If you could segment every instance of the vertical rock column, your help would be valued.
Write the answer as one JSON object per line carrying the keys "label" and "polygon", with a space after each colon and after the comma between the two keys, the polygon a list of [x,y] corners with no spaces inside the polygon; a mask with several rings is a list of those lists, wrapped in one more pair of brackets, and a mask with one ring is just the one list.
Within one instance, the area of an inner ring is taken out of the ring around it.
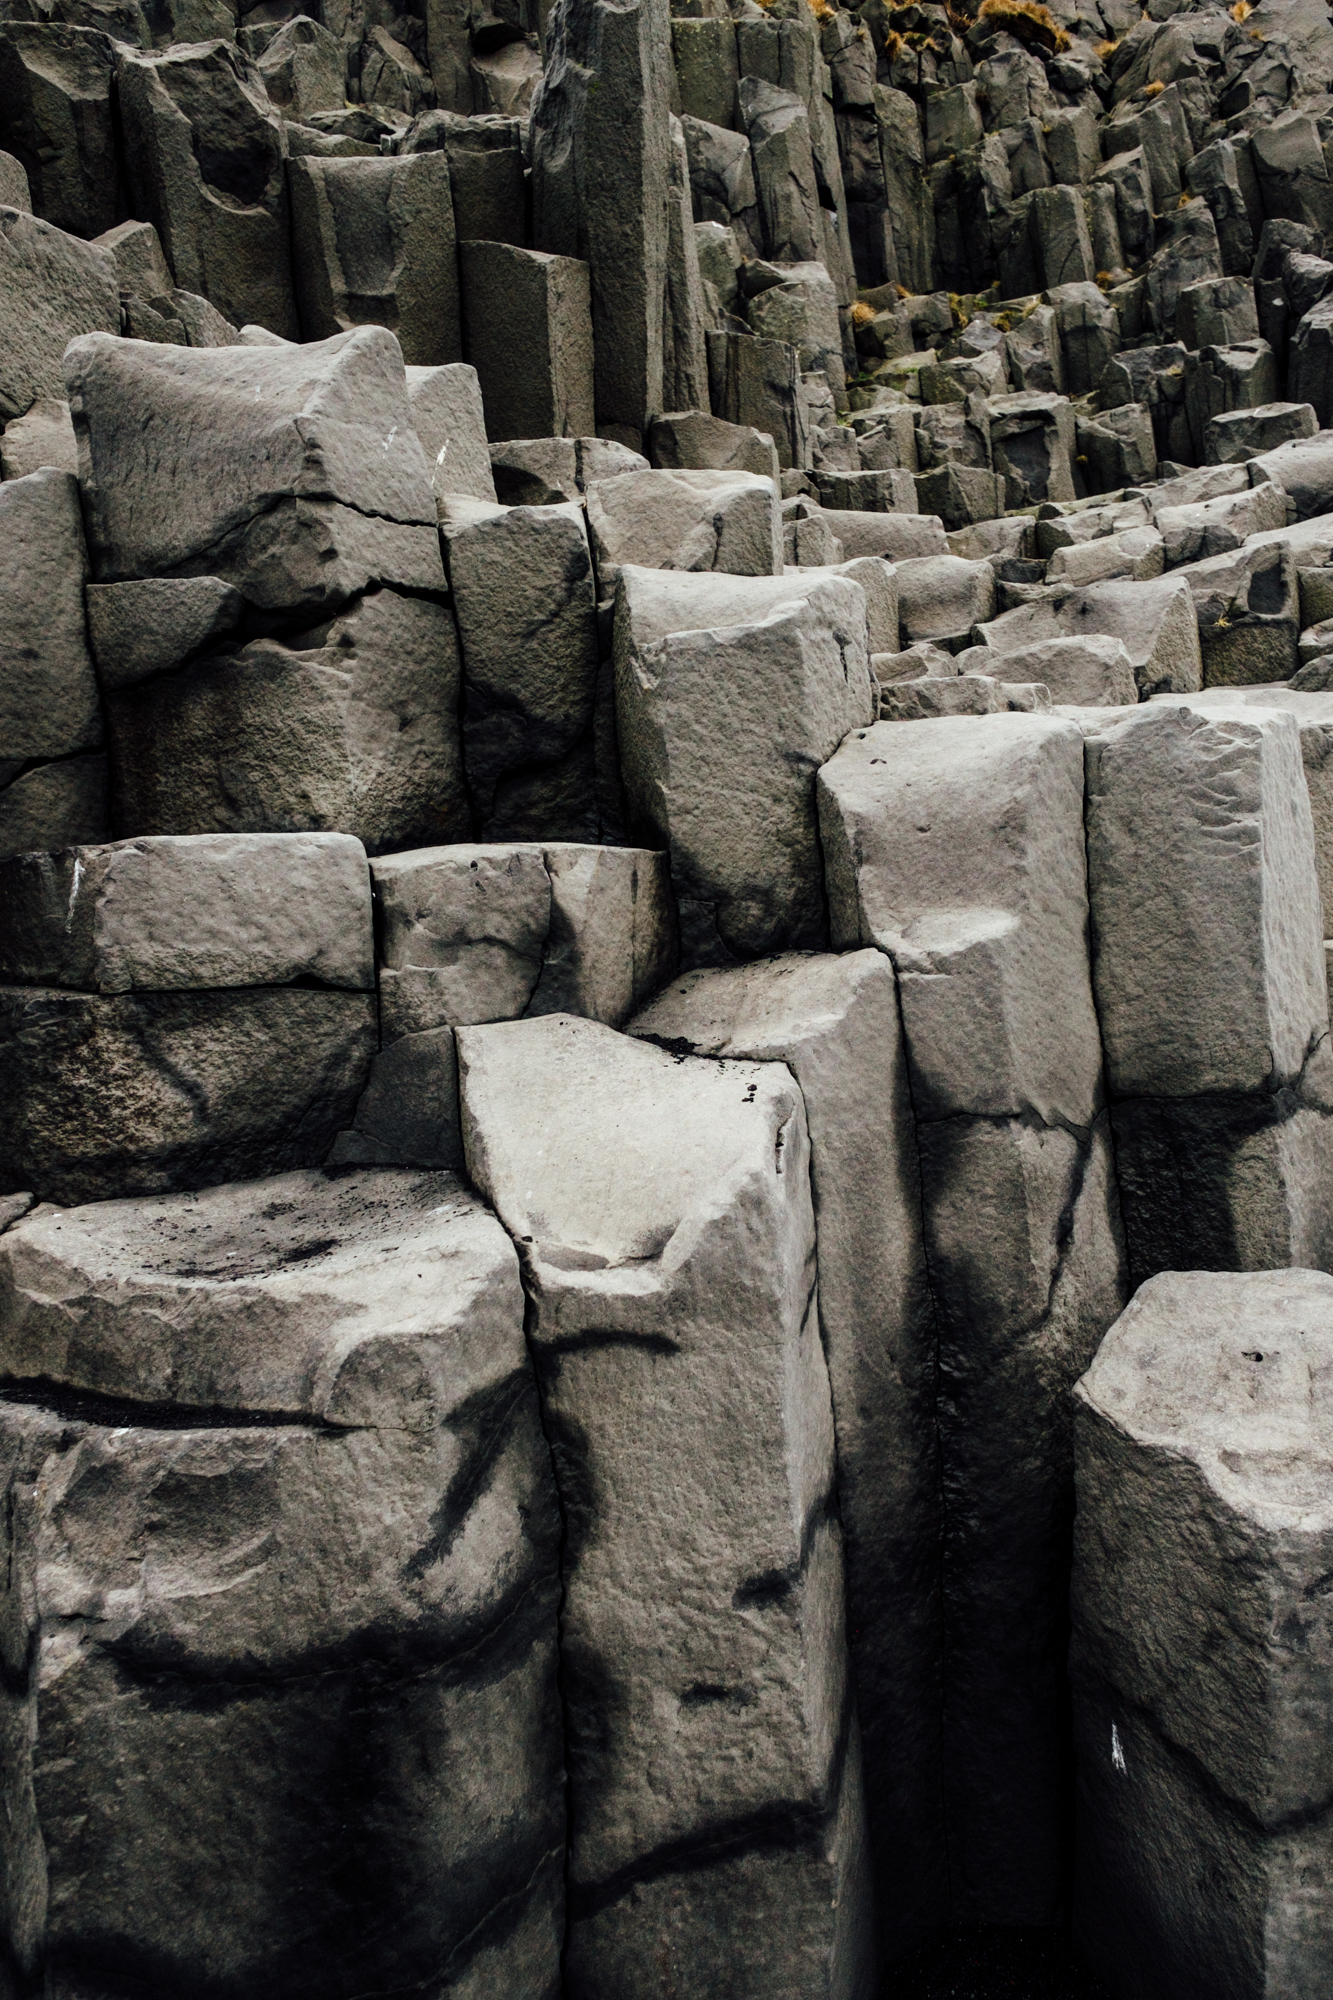
{"label": "vertical rock column", "polygon": [[1328,1581],[1333,1564],[1333,1403],[1333,1278],[1301,1269],[1252,1273],[1166,1272],[1146,1282],[1108,1336],[1076,1394],[1078,1478],[1071,1659],[1079,1766],[1077,1930],[1091,1961],[1122,2000],[1283,2000],[1333,1991],[1333,1746],[1326,1721],[1333,1696],[1333,1628]]}
{"label": "vertical rock column", "polygon": [[880,952],[866,950],[838,955],[792,955],[745,967],[691,972],[665,989],[630,1025],[630,1032],[678,1053],[787,1064],[801,1088],[810,1130],[821,1329],[830,1378],[838,1455],[838,1501],[846,1548],[849,1647],[864,1749],[868,1822],[874,1859],[877,1928],[886,1956],[894,1956],[947,1915],[947,1875],[941,1793],[940,1500],[935,1420],[935,1327],[922,1244],[919,1172],[893,968]]}
{"label": "vertical rock column", "polygon": [[1030,715],[882,724],[851,734],[818,778],[833,943],[877,946],[895,961],[921,1156],[927,1256],[939,1327],[939,1428],[944,1480],[944,1761],[952,1903],[956,1920],[1040,1924],[1056,1921],[1064,1898],[1070,1775],[1063,1715],[1072,1480],[1069,1392],[1123,1303],[1122,1255],[1088,964],[1080,735],[1071,723]]}
{"label": "vertical rock column", "polygon": [[670,109],[671,48],[666,0],[634,0],[627,6],[605,0],[557,0],[547,28],[547,65],[532,110],[533,243],[537,249],[586,261],[590,270],[595,349],[596,430],[638,451],[649,417],[662,411],[672,188]]}
{"label": "vertical rock column", "polygon": [[1221,711],[1206,699],[1157,701],[1088,740],[1088,848],[1097,1000],[1103,1031],[1132,1278],[1136,1284],[1161,1269],[1250,1269],[1290,1264],[1326,1266],[1333,1258],[1333,1072],[1314,829],[1295,716],[1258,707]]}
{"label": "vertical rock column", "polygon": [[800,1092],[782,1065],[704,1062],[668,1053],[563,1014],[456,1032],[467,1167],[518,1242],[529,1298],[528,1322],[565,1520],[561,1661],[571,1808],[566,1989],[572,2000],[664,2000],[685,1992],[700,2000],[867,2000],[872,1991],[858,1735],[849,1701],[829,1384],[819,1337],[807,1128]]}

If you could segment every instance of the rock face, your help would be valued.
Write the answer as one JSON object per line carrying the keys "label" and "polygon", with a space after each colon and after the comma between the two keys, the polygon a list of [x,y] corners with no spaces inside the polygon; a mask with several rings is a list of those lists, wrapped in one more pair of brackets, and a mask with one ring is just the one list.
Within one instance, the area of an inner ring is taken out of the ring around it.
{"label": "rock face", "polygon": [[1104,1040],[1132,1272],[1136,1281],[1167,1268],[1255,1269],[1272,1263],[1320,1265],[1328,1256],[1329,1096],[1328,1003],[1313,826],[1296,721],[1290,713],[1251,707],[1214,711],[1172,699],[1112,722],[1088,742],[1088,849],[1098,1011]]}
{"label": "rock face", "polygon": [[[560,1014],[540,1021],[457,1031],[467,1169],[521,1245],[534,1354],[565,1517],[578,1525],[563,1549],[562,1664],[570,1790],[568,1983],[585,1996],[725,1982],[734,1992],[870,1996],[872,1985],[859,1752],[842,1639],[842,1542],[832,1498],[833,1420],[815,1305],[809,1142],[800,1092],[783,1066],[683,1059]],[[607,1147],[601,1104],[616,1104],[622,1139]],[[732,1495],[723,1524],[713,1502],[720,1489]]]}
{"label": "rock face", "polygon": [[[558,1515],[527,1349],[517,1256],[496,1219],[450,1175],[386,1172],[339,1179],[298,1172],[226,1189],[34,1214],[0,1238],[0,1346],[9,1394],[0,1424],[11,1550],[4,1596],[7,1660],[3,1705],[15,1800],[7,1832],[7,1940],[17,1965],[76,1981],[95,1962],[98,1979],[152,1977],[296,1996],[312,1983],[349,1996],[384,1976],[454,1994],[492,1989],[547,2000],[558,1991],[565,1807],[556,1665]],[[243,1896],[217,1864],[230,1853],[245,1873]]]}
{"label": "rock face", "polygon": [[1055,1698],[1063,1670],[1073,1466],[1066,1397],[1124,1300],[1123,1252],[1087,954],[1087,896],[1082,843],[1082,738],[1073,723],[1030,714],[880,724],[852,734],[818,778],[832,938],[837,948],[874,945],[894,961],[919,1140],[926,1249],[938,1326],[939,1430],[944,1496],[943,1790],[954,1909],[979,1922],[1022,1910],[1030,1923],[1051,1922],[1059,1906],[1068,1832]]}
{"label": "rock face", "polygon": [[1315,1270],[1160,1274],[1141,1288],[1076,1391],[1079,1505],[1075,1546],[1073,1679],[1080,1766],[1078,1923],[1083,1943],[1126,1996],[1149,1996],[1168,1982],[1183,1995],[1318,1992],[1333,1973],[1327,1920],[1331,1790],[1326,1733],[1330,1647],[1322,1579],[1329,1563],[1328,1416],[1320,1391],[1333,1341],[1333,1279]]}
{"label": "rock face", "polygon": [[667,988],[630,1023],[630,1032],[677,1054],[685,1050],[734,1062],[786,1064],[802,1091],[810,1136],[821,1332],[828,1365],[837,1445],[840,1514],[845,1540],[851,1665],[862,1732],[867,1806],[882,1945],[895,1954],[942,1911],[943,1822],[940,1807],[941,1630],[937,1572],[941,1509],[933,1431],[936,1360],[933,1309],[926,1280],[914,1129],[892,969],[880,952],[774,958],[752,967],[691,973]]}

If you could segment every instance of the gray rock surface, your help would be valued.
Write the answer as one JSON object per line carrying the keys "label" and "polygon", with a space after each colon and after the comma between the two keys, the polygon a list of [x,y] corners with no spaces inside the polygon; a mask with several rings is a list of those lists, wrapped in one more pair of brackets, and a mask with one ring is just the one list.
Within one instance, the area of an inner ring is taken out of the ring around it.
{"label": "gray rock surface", "polygon": [[610,597],[623,564],[746,575],[779,575],[783,567],[780,515],[775,484],[771,476],[741,471],[685,470],[647,470],[594,481],[587,486],[588,525],[597,568],[599,598]]}
{"label": "gray rock surface", "polygon": [[514,247],[506,243],[465,242],[459,247],[467,358],[477,370],[487,414],[487,435],[492,439],[581,435],[595,431],[594,363],[589,266],[575,258]]}
{"label": "gray rock surface", "polygon": [[[490,1990],[545,2000],[557,1978],[563,1915],[564,1778],[556,1671],[559,1521],[528,1352],[517,1257],[498,1221],[449,1174],[298,1172],[193,1194],[33,1212],[0,1238],[0,1348],[10,1393],[0,1425],[11,1548],[4,1600],[9,1649],[4,1701],[12,1881],[48,1885],[10,1918],[9,1946],[20,1966],[78,1967],[94,1954],[102,1977],[208,1978],[294,1997],[315,1978],[343,1993],[385,1976],[459,1995]],[[241,1896],[218,1861],[230,1854],[245,1871]]]}
{"label": "gray rock surface", "polygon": [[23,211],[0,208],[0,415],[7,419],[24,415],[38,399],[62,400],[66,393],[61,363],[67,343],[82,335],[119,332],[120,315],[115,267],[102,251]]}
{"label": "gray rock surface", "polygon": [[[521,1246],[532,1342],[563,1507],[579,1521],[563,1548],[562,1663],[571,1808],[567,1977],[587,1994],[618,1991],[667,1924],[672,1975],[756,1995],[782,1982],[792,1991],[860,2000],[874,1990],[858,1747],[843,1635],[841,1537],[832,1503],[834,1425],[811,1285],[815,1243],[806,1121],[798,1087],[782,1065],[685,1059],[559,1014],[544,1020],[458,1030],[467,1170]],[[607,1145],[604,1105],[615,1104],[619,1136]],[[761,1944],[739,1914],[763,1911]],[[723,1489],[730,1495],[724,1523],[713,1502]]]}
{"label": "gray rock surface", "polygon": [[303,337],[314,342],[365,324],[388,327],[396,334],[405,364],[433,367],[462,360],[462,336],[449,164],[443,152],[377,160],[298,158],[289,163],[293,276]]}
{"label": "gray rock surface", "polygon": [[1333,1972],[1327,1923],[1331,1793],[1326,1732],[1330,1646],[1322,1579],[1329,1561],[1327,1414],[1319,1391],[1333,1342],[1333,1280],[1320,1270],[1163,1273],[1141,1287],[1076,1390],[1079,1504],[1075,1542],[1072,1663],[1080,1780],[1077,1920],[1081,1944],[1128,1995],[1151,1995],[1167,1980],[1182,1995],[1318,1992]]}

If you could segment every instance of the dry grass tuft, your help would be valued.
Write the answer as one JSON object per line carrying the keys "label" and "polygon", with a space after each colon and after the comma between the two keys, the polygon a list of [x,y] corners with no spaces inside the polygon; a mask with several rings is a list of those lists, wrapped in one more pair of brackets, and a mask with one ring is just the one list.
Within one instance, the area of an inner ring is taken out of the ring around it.
{"label": "dry grass tuft", "polygon": [[816,21],[823,23],[836,19],[836,9],[829,4],[829,0],[807,0],[810,10]]}
{"label": "dry grass tuft", "polygon": [[1113,281],[1111,272],[1102,269],[1095,274],[1095,283],[1104,293],[1110,289]]}
{"label": "dry grass tuft", "polygon": [[895,289],[899,298],[904,300],[914,296],[910,290],[899,283],[895,285]]}
{"label": "dry grass tuft", "polygon": [[1143,87],[1142,95],[1148,98],[1154,98],[1162,94],[1166,86],[1162,81],[1152,81]]}
{"label": "dry grass tuft", "polygon": [[1104,64],[1120,45],[1120,39],[1103,41],[1095,45],[1094,52]]}
{"label": "dry grass tuft", "polygon": [[1234,4],[1229,9],[1230,18],[1237,23],[1242,23],[1250,17],[1254,10],[1250,0],[1234,0]]}
{"label": "dry grass tuft", "polygon": [[983,0],[977,17],[994,21],[1026,44],[1042,47],[1049,53],[1059,53],[1071,48],[1071,38],[1054,20],[1047,7],[1036,0]]}
{"label": "dry grass tuft", "polygon": [[851,310],[851,316],[854,324],[865,325],[873,322],[876,316],[874,308],[864,301],[856,301]]}

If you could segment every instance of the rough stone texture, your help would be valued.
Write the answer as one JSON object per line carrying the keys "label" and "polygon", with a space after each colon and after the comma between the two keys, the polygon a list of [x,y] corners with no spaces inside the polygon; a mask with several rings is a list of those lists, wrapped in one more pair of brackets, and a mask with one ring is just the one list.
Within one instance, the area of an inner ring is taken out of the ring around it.
{"label": "rough stone texture", "polygon": [[1275,402],[1255,408],[1220,413],[1209,420],[1205,440],[1205,455],[1208,463],[1233,463],[1247,461],[1293,440],[1313,436],[1318,428],[1318,418],[1309,404]]}
{"label": "rough stone texture", "polygon": [[478,375],[486,408],[487,434],[490,439],[585,435],[594,431],[594,349],[590,303],[589,266],[573,258],[518,248],[507,243],[463,242],[459,250],[467,354]]}
{"label": "rough stone texture", "polygon": [[777,481],[780,469],[773,440],[768,434],[745,425],[733,424],[701,411],[695,410],[678,413],[667,413],[654,419],[649,432],[648,455],[653,467],[671,470],[706,469],[722,471],[741,471],[768,476]]}
{"label": "rough stone texture", "polygon": [[244,598],[231,586],[211,577],[153,579],[86,586],[84,594],[89,639],[102,688],[113,691],[170,671],[236,627],[244,610]]}
{"label": "rough stone texture", "polygon": [[105,753],[96,752],[30,767],[0,791],[0,859],[40,849],[104,840],[109,833],[108,764]]}
{"label": "rough stone texture", "polygon": [[1333,1351],[1333,1281],[1321,1271],[1166,1273],[1147,1282],[1115,1326],[1076,1392],[1079,1502],[1075,1543],[1073,1677],[1080,1780],[1077,1921],[1082,1946],[1125,1995],[1144,2000],[1167,1985],[1181,1996],[1315,1994],[1333,1979],[1329,1924],[1330,1778],[1326,1728],[1332,1646],[1323,1580],[1333,1551],[1326,1472],[1331,1446],[1322,1387]]}
{"label": "rough stone texture", "polygon": [[779,575],[783,567],[780,511],[773,477],[745,472],[646,470],[591,482],[587,489],[588,524],[597,567],[599,598],[610,596],[622,564],[693,571],[708,570],[743,575]]}
{"label": "rough stone texture", "polygon": [[431,468],[431,483],[438,500],[443,494],[464,494],[487,501],[495,501],[496,493],[486,435],[484,412],[477,371],[468,364],[454,363],[431,367],[408,366],[405,372],[412,422]]}
{"label": "rough stone texture", "polygon": [[[80,442],[82,495],[94,572],[100,582],[167,573],[213,574],[237,583],[250,602],[277,609],[330,607],[372,579],[428,587],[441,582],[429,468],[412,424],[401,354],[391,332],[364,327],[308,346],[251,346],[212,350],[167,348],[94,336],[72,343],[65,362],[70,404]],[[329,536],[341,560],[329,560]]]}
{"label": "rough stone texture", "polygon": [[747,1997],[780,1992],[868,2000],[874,1986],[860,1763],[842,1630],[842,1543],[832,1498],[834,1427],[812,1288],[815,1241],[806,1121],[799,1090],[783,1066],[684,1059],[558,1014],[543,1020],[458,1031],[467,1169],[519,1243],[529,1300],[528,1326],[565,1515],[578,1523],[562,1554],[561,1656],[571,1811],[566,1979],[586,1996],[720,1986]]}
{"label": "rough stone texture", "polygon": [[443,532],[462,655],[462,730],[464,763],[478,830],[485,839],[596,838],[597,832],[594,726],[598,657],[594,578],[584,518],[576,504],[498,510],[470,525],[448,525]]}
{"label": "rough stone texture", "polygon": [[239,327],[254,321],[276,334],[296,340],[299,328],[292,283],[284,136],[280,115],[270,103],[262,74],[239,49],[222,41],[206,41],[156,52],[117,49],[117,92],[130,194],[138,215],[154,223],[178,285],[206,298]]}
{"label": "rough stone texture", "polygon": [[85,636],[82,599],[86,562],[76,480],[66,472],[42,470],[0,485],[0,746],[7,761],[0,773],[14,777],[22,767],[98,748],[103,738],[96,682]]}
{"label": "rough stone texture", "polygon": [[773,438],[782,471],[809,466],[811,445],[805,405],[801,398],[798,360],[795,350],[786,342],[766,341],[726,329],[707,333],[707,353],[712,411],[729,423],[756,429]]}
{"label": "rough stone texture", "polygon": [[1192,564],[1176,573],[1188,582],[1195,605],[1203,663],[1203,684],[1208,688],[1287,680],[1297,667],[1300,612],[1295,557],[1281,544],[1257,540],[1234,552]]}
{"label": "rough stone texture", "polygon": [[1250,1269],[1272,1264],[1323,1264],[1333,1253],[1329,1224],[1333,1171],[1328,1004],[1313,826],[1296,721],[1289,713],[1257,708],[1216,712],[1183,698],[1154,704],[1108,725],[1088,742],[1088,846],[1095,977],[1132,1270],[1136,1282],[1164,1268]]}
{"label": "rough stone texture", "polygon": [[1087,951],[1087,906],[1082,833],[1082,737],[1073,723],[1035,715],[991,715],[881,724],[850,736],[818,778],[833,944],[878,946],[896,964],[922,1167],[926,1246],[940,1337],[939,1427],[944,1485],[944,1792],[955,1921],[1055,1922],[1069,1837],[1063,1742],[1055,1710],[1063,1672],[1073,1469],[1066,1396],[1124,1301],[1122,1255]]}
{"label": "rough stone texture", "polygon": [[814,789],[815,772],[847,733],[872,721],[878,699],[869,665],[865,593],[847,579],[805,574],[792,581],[792,596],[752,622],[727,621],[710,629],[671,629],[649,636],[652,616],[636,631],[640,571],[624,568],[616,596],[616,705],[620,754],[632,829],[642,844],[668,850],[680,915],[684,964],[722,964],[772,951],[821,948],[828,939]]}
{"label": "rough stone texture", "polygon": [[463,353],[449,164],[442,152],[379,160],[299,158],[289,166],[294,284],[304,339],[314,342],[364,324],[384,326],[396,333],[405,364],[424,367],[460,362]]}
{"label": "rough stone texture", "polygon": [[[634,0],[626,7],[603,0],[562,0],[549,20],[545,71],[532,105],[533,240],[536,248],[588,264],[593,320],[597,328],[594,362],[595,422],[580,421],[573,430],[598,431],[638,450],[648,418],[662,409],[671,176],[670,49],[665,0]],[[515,435],[544,435],[551,426],[529,425]]]}
{"label": "rough stone texture", "polygon": [[108,694],[108,716],[120,832],[156,833],[339,831],[354,834],[371,853],[467,835],[471,826],[458,743],[459,659],[454,624],[446,606],[386,589],[362,597],[322,625],[199,657],[183,669]]}
{"label": "rough stone texture", "polygon": [[450,1174],[366,1173],[335,1181],[305,1171],[200,1193],[30,1214],[2,1237],[0,1347],[10,1392],[1,1427],[11,1551],[4,1598],[7,1659],[3,1712],[18,1810],[7,1823],[7,1938],[16,1963],[72,1984],[140,1979],[147,1963],[155,1985],[261,1991],[291,2000],[312,1986],[347,1997],[385,1978],[459,1996],[491,1991],[544,2000],[556,1993],[563,1910],[564,1781],[556,1674],[559,1521],[524,1330],[516,1254],[497,1221]]}
{"label": "rough stone texture", "polygon": [[119,332],[120,312],[115,267],[103,251],[19,210],[0,208],[0,417],[24,416],[37,399],[61,401],[66,394],[61,362],[68,342],[84,334]]}
{"label": "rough stone texture", "polygon": [[914,1130],[892,970],[882,954],[869,950],[837,956],[791,956],[751,967],[686,974],[632,1020],[630,1031],[677,1053],[787,1064],[802,1091],[810,1133],[821,1329],[829,1371],[838,1455],[839,1509],[846,1546],[849,1646],[862,1733],[881,1940],[890,1957],[942,1914],[943,1830],[940,1801],[940,1609],[938,1593],[939,1490],[934,1451],[935,1341],[920,1233],[920,1194]]}
{"label": "rough stone texture", "polygon": [[1055,593],[1039,601],[1010,610],[980,630],[979,637],[986,646],[1003,653],[1062,636],[1074,637],[1096,634],[1120,639],[1131,657],[1141,695],[1162,691],[1191,692],[1202,684],[1202,661],[1194,602],[1188,585],[1175,576],[1143,582],[1108,581],[1080,590]]}
{"label": "rough stone texture", "polygon": [[6,480],[14,480],[46,467],[77,475],[78,455],[68,404],[63,401],[37,400],[22,417],[12,418],[5,426],[0,441],[0,474]]}
{"label": "rough stone texture", "polygon": [[90,238],[122,220],[126,210],[124,175],[118,155],[112,104],[116,49],[112,38],[92,25],[36,18],[30,21],[6,20],[0,42],[0,113],[7,146],[24,171],[28,198],[17,204],[6,191],[5,204],[34,210],[58,229]]}

